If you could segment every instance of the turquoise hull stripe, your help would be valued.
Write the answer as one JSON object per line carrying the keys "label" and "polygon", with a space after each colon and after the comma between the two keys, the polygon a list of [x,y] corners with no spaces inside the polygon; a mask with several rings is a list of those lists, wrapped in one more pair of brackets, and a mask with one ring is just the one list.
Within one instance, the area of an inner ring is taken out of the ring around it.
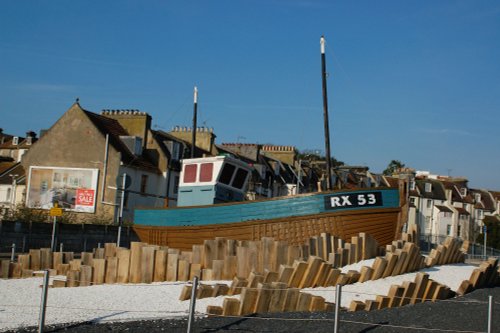
{"label": "turquoise hull stripe", "polygon": [[[384,190],[371,190],[346,192],[324,193],[292,197],[287,197],[265,201],[250,201],[233,205],[212,205],[208,206],[165,209],[135,209],[135,223],[137,225],[158,226],[191,226],[240,222],[252,220],[260,220],[317,214],[337,211],[362,210],[378,208],[399,208],[399,191],[395,189],[386,189]],[[372,194],[376,194],[377,202],[375,206],[359,206],[354,200],[361,196],[361,203],[370,202]],[[346,205],[341,207],[329,207],[330,202]],[[332,196],[339,197],[337,201],[331,198]]]}

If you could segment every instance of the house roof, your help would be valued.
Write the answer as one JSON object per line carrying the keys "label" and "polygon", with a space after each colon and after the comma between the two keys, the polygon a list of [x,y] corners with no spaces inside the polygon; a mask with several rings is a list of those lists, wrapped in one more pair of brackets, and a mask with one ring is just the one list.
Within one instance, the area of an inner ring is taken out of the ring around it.
{"label": "house roof", "polygon": [[387,176],[385,176],[385,178],[389,186],[389,187],[394,188],[398,188],[399,186],[399,178]]}
{"label": "house roof", "polygon": [[477,193],[481,194],[481,198],[480,201],[483,205],[483,209],[489,211],[494,211],[496,208],[496,204],[494,200],[488,191],[484,190],[472,190],[472,193]]}
{"label": "house roof", "polygon": [[500,192],[496,191],[490,191],[490,192],[492,195],[496,200],[500,200]]}
{"label": "house roof", "polygon": [[439,205],[435,205],[435,206],[438,210],[442,212],[446,212],[453,213],[453,211],[449,208],[445,206]]}
{"label": "house roof", "polygon": [[10,137],[5,139],[3,144],[0,144],[0,149],[28,149],[39,139],[35,137],[32,137],[32,139],[31,144],[28,144],[28,140],[26,138],[22,137],[17,137],[18,139],[18,144],[13,144],[14,137]]}
{"label": "house roof", "polygon": [[127,166],[134,167],[156,173],[161,173],[157,166],[156,166],[144,156],[135,156],[122,141],[119,136],[128,136],[129,134],[120,124],[117,120],[85,110],[77,103],[77,105],[87,116],[100,132],[104,135],[108,134],[110,143],[115,149],[121,153],[123,163]]}
{"label": "house roof", "polygon": [[24,184],[25,177],[25,173],[24,169],[20,163],[8,162],[0,162],[0,184],[7,185],[12,184],[13,178],[15,178],[17,184]]}
{"label": "house roof", "polygon": [[[432,179],[416,179],[416,186],[417,186],[422,197],[425,198],[439,200],[446,200],[445,190],[443,185],[440,181]],[[426,185],[424,185],[428,183],[432,184],[431,185],[431,191],[426,191]]]}
{"label": "house roof", "polygon": [[470,215],[470,213],[465,209],[461,207],[455,207],[453,208],[457,210],[459,214],[464,215]]}

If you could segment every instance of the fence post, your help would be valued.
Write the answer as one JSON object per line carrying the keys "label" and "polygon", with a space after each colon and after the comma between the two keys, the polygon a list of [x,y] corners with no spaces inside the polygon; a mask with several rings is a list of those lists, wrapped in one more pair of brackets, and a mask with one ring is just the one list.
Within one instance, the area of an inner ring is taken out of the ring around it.
{"label": "fence post", "polygon": [[192,326],[194,322],[194,315],[195,309],[196,297],[198,282],[198,277],[194,275],[193,282],[190,304],[189,313],[188,325],[187,329],[187,333],[192,333]]}
{"label": "fence post", "polygon": [[493,322],[492,318],[493,314],[493,296],[489,295],[488,313],[488,328],[487,332],[490,333],[493,331],[492,322]]}
{"label": "fence post", "polygon": [[341,292],[342,286],[339,284],[337,284],[335,292],[336,292],[335,297],[335,316],[334,333],[338,333],[339,321],[339,316],[341,300]]}
{"label": "fence post", "polygon": [[49,280],[49,270],[45,270],[44,273],[43,286],[41,300],[40,306],[39,323],[38,333],[43,333],[44,331],[45,318],[46,310],[47,296]]}
{"label": "fence post", "polygon": [[15,245],[16,247],[15,243],[12,243],[11,258],[11,262],[14,262],[15,258]]}

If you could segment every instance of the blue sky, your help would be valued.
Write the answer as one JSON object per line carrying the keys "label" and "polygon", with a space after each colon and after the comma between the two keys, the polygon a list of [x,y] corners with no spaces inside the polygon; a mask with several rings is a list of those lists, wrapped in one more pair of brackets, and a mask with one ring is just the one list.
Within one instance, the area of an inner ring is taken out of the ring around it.
{"label": "blue sky", "polygon": [[52,1],[0,1],[0,126],[8,133],[22,136],[27,131],[48,128],[70,107],[77,96],[85,109],[95,112],[105,109],[139,109],[152,115],[154,128],[168,130],[177,125],[190,126],[192,115],[192,92],[195,85],[199,88],[198,124],[214,128],[218,142],[268,143],[295,146],[299,149],[324,150],[319,42],[321,34],[326,36],[330,124],[333,156],[349,164],[369,166],[372,171],[381,172],[393,158],[400,160],[408,166],[438,174],[467,177],[472,187],[500,190],[500,1],[384,1],[272,0],[188,1]]}

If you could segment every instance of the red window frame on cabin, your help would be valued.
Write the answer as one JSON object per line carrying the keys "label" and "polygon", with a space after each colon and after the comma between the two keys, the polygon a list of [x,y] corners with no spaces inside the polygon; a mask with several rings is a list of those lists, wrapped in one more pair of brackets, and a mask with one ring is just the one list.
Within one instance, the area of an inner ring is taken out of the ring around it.
{"label": "red window frame on cabin", "polygon": [[184,173],[183,182],[186,183],[192,183],[196,182],[197,169],[197,165],[195,164],[190,164],[192,165],[188,165],[184,166]]}
{"label": "red window frame on cabin", "polygon": [[212,181],[213,169],[213,163],[202,163],[200,166],[200,177],[199,181],[202,182],[208,182]]}

